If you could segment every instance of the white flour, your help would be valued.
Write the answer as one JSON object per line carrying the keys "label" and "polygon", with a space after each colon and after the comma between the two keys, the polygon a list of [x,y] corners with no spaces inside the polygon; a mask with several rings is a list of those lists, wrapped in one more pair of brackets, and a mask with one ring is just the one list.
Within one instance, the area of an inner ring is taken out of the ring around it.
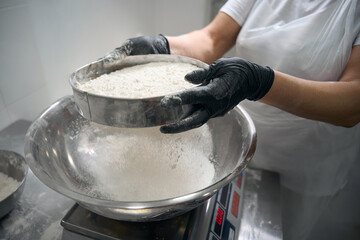
{"label": "white flour", "polygon": [[160,133],[158,127],[153,128],[116,130],[116,128],[105,128],[99,132],[89,129],[79,136],[80,146],[78,150],[83,156],[89,156],[82,164],[90,176],[82,176],[84,182],[91,182],[92,188],[86,190],[88,194],[101,198],[123,201],[147,201],[171,198],[195,192],[211,185],[215,173],[214,164],[208,160],[212,158],[213,146],[211,135],[207,125],[203,127],[175,135],[167,135]]}
{"label": "white flour", "polygon": [[18,187],[20,183],[15,179],[5,174],[0,172],[0,201],[4,200],[7,197],[15,191]]}
{"label": "white flour", "polygon": [[80,83],[76,86],[81,90],[91,93],[110,97],[127,98],[143,98],[161,96],[194,87],[194,85],[184,80],[184,76],[188,73],[200,68],[188,63],[155,62],[126,68],[107,74],[102,75],[99,77],[84,83]]}

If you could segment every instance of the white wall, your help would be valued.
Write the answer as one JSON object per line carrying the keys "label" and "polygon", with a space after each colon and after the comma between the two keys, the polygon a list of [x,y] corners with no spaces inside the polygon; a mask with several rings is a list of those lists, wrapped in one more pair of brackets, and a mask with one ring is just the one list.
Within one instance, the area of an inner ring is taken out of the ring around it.
{"label": "white wall", "polygon": [[72,94],[68,81],[68,76],[77,68],[99,58],[109,51],[118,46],[127,38],[142,35],[154,35],[160,33],[167,35],[178,35],[199,28],[207,24],[209,20],[209,0],[203,0],[192,1],[164,0],[75,0],[0,0],[0,129],[19,119],[33,120],[37,116],[50,104],[63,96]]}

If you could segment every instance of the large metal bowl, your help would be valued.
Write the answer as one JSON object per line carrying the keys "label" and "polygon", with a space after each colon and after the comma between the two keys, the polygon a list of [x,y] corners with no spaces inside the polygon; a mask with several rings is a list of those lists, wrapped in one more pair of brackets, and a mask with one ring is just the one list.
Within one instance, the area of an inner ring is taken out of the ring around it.
{"label": "large metal bowl", "polygon": [[172,109],[165,109],[160,106],[160,101],[163,96],[137,99],[109,97],[95,94],[80,90],[77,86],[80,83],[86,82],[105,74],[124,68],[154,62],[176,62],[189,63],[204,69],[207,64],[195,59],[183,56],[154,54],[155,55],[145,55],[131,56],[127,57],[122,61],[115,64],[107,64],[102,60],[91,63],[80,68],[73,73],[70,78],[70,84],[73,90],[74,99],[82,115],[86,118],[94,122],[110,126],[121,127],[146,127],[157,126],[174,122],[190,111],[189,105],[172,107]]}
{"label": "large metal bowl", "polygon": [[[98,134],[111,131],[124,131],[124,129],[97,124],[83,118],[77,110],[72,97],[66,97],[57,101],[42,113],[32,124],[27,132],[25,146],[25,157],[34,174],[44,183],[54,190],[73,199],[89,210],[104,216],[115,219],[131,221],[149,221],[165,219],[181,214],[196,207],[208,199],[222,187],[226,185],[246,167],[255,150],[256,140],[256,132],[253,122],[244,110],[238,106],[223,117],[212,119],[207,123],[211,133],[215,158],[215,176],[212,184],[196,192],[169,199],[161,199],[153,201],[117,201],[97,198],[88,194],[84,188],[88,183],[79,178],[79,174],[88,174],[86,164],[94,160],[91,154],[85,154],[78,150],[87,146],[81,146],[82,142],[88,142]],[[94,131],[82,133],[87,127],[91,127]],[[102,167],[102,161],[97,161],[98,168]],[[83,138],[89,138],[89,141],[78,141]]]}
{"label": "large metal bowl", "polygon": [[19,199],[23,191],[24,185],[28,170],[28,167],[23,157],[15,152],[3,150],[0,150],[0,172],[14,179],[18,182],[18,186],[14,187],[14,191],[8,195],[5,199],[0,199],[0,218],[1,218],[11,211],[15,206],[16,203]]}

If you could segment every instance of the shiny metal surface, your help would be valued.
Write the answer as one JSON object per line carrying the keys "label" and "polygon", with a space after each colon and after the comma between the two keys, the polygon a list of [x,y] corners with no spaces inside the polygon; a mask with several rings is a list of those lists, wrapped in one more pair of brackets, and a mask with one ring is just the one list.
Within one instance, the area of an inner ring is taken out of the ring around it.
{"label": "shiny metal surface", "polygon": [[110,126],[121,127],[145,127],[156,126],[170,123],[180,118],[190,110],[188,105],[181,106],[170,109],[165,109],[160,107],[160,101],[163,96],[139,99],[115,98],[102,96],[85,92],[77,88],[77,83],[85,82],[107,73],[127,67],[154,62],[184,62],[192,64],[202,68],[208,65],[198,60],[186,57],[173,55],[140,55],[126,57],[123,61],[115,65],[104,64],[102,60],[94,62],[82,67],[74,72],[70,78],[70,83],[73,90],[74,99],[82,114],[85,118],[94,122]]}
{"label": "shiny metal surface", "polygon": [[238,239],[259,240],[267,239],[278,240],[283,239],[281,212],[281,201],[279,177],[278,173],[247,168],[245,172],[244,191],[242,195],[242,204],[241,209],[242,209],[240,230]]}
{"label": "shiny metal surface", "polygon": [[1,218],[11,211],[14,207],[16,203],[19,199],[23,191],[25,181],[28,170],[28,167],[25,162],[24,158],[20,155],[14,152],[5,150],[0,150],[0,172],[5,174],[10,177],[16,179],[19,183],[14,192],[4,199],[0,201],[0,218]]}
{"label": "shiny metal surface", "polygon": [[[253,155],[256,143],[256,132],[252,121],[246,112],[241,108],[237,107],[225,116],[213,119],[208,122],[214,144],[214,151],[216,155],[214,184],[196,192],[183,196],[170,199],[147,202],[128,202],[107,200],[89,196],[82,186],[88,184],[77,177],[85,161],[91,161],[88,156],[83,155],[78,151],[80,143],[75,140],[74,136],[83,128],[89,125],[98,128],[96,132],[101,132],[106,126],[93,123],[82,117],[78,111],[72,97],[66,97],[57,101],[42,113],[32,124],[27,132],[25,146],[25,157],[32,171],[41,181],[54,190],[77,201],[80,205],[98,214],[115,219],[131,221],[147,221],[167,219],[178,215],[194,208],[208,199],[222,187],[228,183],[245,168]],[[121,131],[121,128],[114,128],[113,131]],[[102,164],[98,162],[99,168]]]}

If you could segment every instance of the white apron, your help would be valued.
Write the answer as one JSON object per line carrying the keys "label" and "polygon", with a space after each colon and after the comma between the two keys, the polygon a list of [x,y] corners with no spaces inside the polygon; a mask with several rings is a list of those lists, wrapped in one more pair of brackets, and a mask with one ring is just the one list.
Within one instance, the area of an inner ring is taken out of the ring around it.
{"label": "white apron", "polygon": [[[243,26],[236,43],[237,56],[259,64],[269,66],[276,70],[301,78],[319,81],[338,81],[350,55],[354,38],[354,18],[357,1],[335,1],[324,8],[322,11],[295,19],[280,17],[276,12],[272,12],[272,6],[267,0],[256,2]],[[325,123],[301,118],[278,109],[258,102],[245,101],[241,104],[253,118],[258,134],[258,144],[251,166],[262,169],[279,172],[282,185],[300,193],[321,196],[331,195],[335,193],[345,185],[348,173],[354,161],[360,159],[359,151],[360,143],[360,124],[352,128],[345,128]]]}

